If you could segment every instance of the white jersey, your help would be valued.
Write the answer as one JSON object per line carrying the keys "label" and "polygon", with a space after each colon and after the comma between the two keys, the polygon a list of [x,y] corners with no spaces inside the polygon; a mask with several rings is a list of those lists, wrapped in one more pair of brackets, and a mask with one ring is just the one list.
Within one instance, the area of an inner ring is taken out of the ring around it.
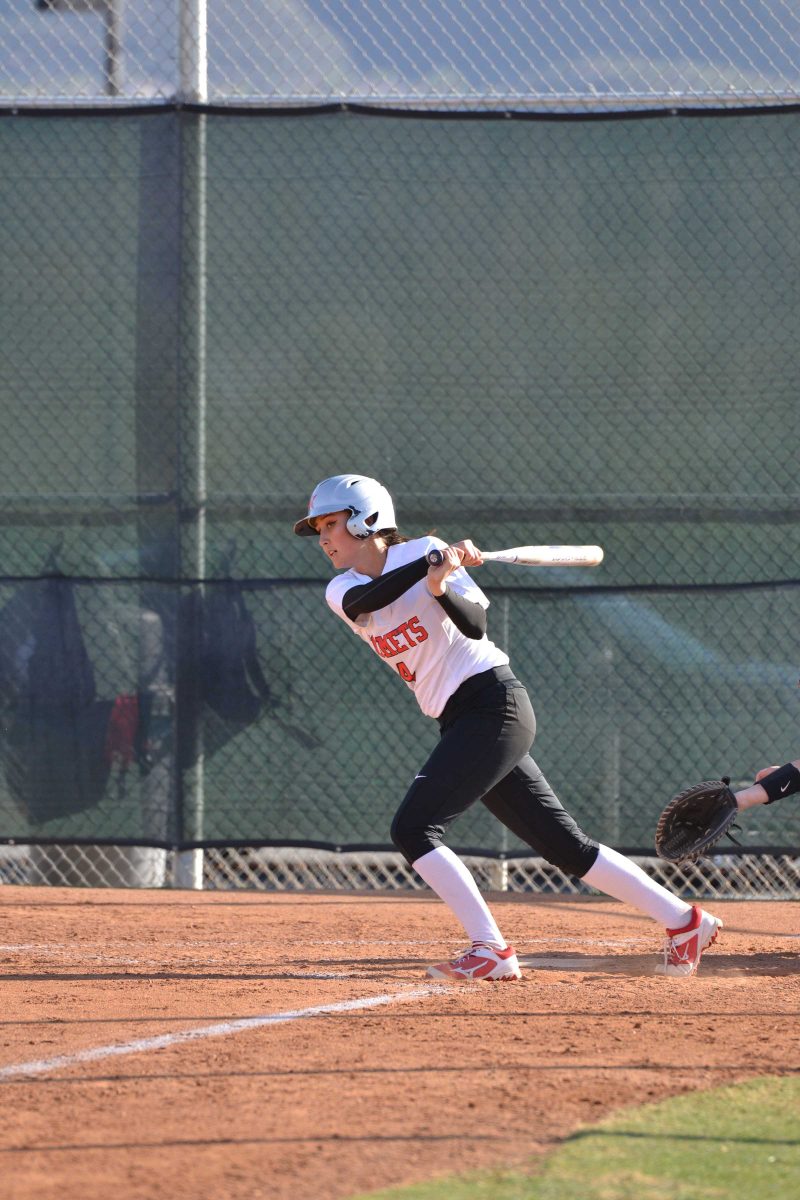
{"label": "white jersey", "polygon": [[[428,590],[425,578],[413,585],[395,601],[384,608],[351,621],[343,612],[342,600],[350,588],[372,582],[371,577],[350,569],[332,579],[326,590],[326,600],[331,609],[394,670],[414,693],[421,710],[428,716],[438,717],[450,697],[464,680],[493,667],[508,664],[509,658],[486,637],[471,640],[460,632]],[[447,544],[437,537],[428,536],[388,547],[384,573],[423,557],[432,548],[444,548]],[[462,567],[447,576],[446,587],[487,609],[489,600]]]}

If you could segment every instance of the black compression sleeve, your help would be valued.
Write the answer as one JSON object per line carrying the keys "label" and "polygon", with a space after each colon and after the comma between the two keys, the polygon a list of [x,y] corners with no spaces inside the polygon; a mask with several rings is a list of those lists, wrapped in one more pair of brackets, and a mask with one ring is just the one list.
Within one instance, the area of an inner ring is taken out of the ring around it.
{"label": "black compression sleeve", "polygon": [[434,597],[462,634],[471,639],[476,640],[484,636],[487,629],[487,612],[479,603],[470,600],[447,588],[443,595]]}
{"label": "black compression sleeve", "polygon": [[349,620],[354,621],[360,615],[377,611],[396,600],[412,586],[423,579],[427,573],[429,565],[424,556],[419,559],[383,574],[368,584],[358,585],[348,590],[343,599],[342,604],[343,611]]}

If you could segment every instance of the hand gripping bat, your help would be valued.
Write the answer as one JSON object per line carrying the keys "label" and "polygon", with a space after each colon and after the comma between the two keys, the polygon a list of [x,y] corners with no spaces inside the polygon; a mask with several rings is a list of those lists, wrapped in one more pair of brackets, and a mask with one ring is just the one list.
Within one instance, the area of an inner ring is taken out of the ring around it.
{"label": "hand gripping bat", "polygon": [[[526,545],[492,552],[480,551],[484,562],[492,561],[523,566],[597,566],[603,561],[604,553],[600,546],[548,545]],[[440,549],[432,549],[427,554],[427,560],[432,566],[440,565],[445,557]]]}

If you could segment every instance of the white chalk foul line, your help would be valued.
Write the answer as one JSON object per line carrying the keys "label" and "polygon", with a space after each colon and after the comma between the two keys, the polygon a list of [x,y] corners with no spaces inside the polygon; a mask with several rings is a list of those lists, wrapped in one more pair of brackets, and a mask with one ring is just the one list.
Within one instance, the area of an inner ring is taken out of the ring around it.
{"label": "white chalk foul line", "polygon": [[42,1074],[81,1063],[91,1062],[106,1058],[162,1049],[195,1040],[229,1035],[266,1026],[323,1015],[357,1011],[430,996],[444,990],[443,985],[437,984],[402,992],[314,1006],[308,1008],[239,1019],[153,1037],[140,1039],[125,1043],[100,1046],[50,1058],[9,1065],[0,1068],[0,1080],[22,1075]]}

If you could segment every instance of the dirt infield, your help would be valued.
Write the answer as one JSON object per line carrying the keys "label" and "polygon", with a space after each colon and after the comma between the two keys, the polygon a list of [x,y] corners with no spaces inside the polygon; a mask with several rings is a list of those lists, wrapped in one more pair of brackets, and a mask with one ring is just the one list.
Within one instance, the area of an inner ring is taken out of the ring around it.
{"label": "dirt infield", "polygon": [[519,1163],[549,1149],[578,1124],[597,1120],[615,1108],[763,1074],[800,1071],[800,903],[730,902],[710,905],[727,926],[692,981],[653,977],[659,933],[648,920],[611,900],[517,897],[492,900],[527,969],[522,983],[445,986],[424,978],[423,965],[462,947],[447,909],[428,895],[212,893],[8,888],[0,888],[0,1175],[4,1200],[198,1200],[342,1200],[357,1193],[470,1168]]}

